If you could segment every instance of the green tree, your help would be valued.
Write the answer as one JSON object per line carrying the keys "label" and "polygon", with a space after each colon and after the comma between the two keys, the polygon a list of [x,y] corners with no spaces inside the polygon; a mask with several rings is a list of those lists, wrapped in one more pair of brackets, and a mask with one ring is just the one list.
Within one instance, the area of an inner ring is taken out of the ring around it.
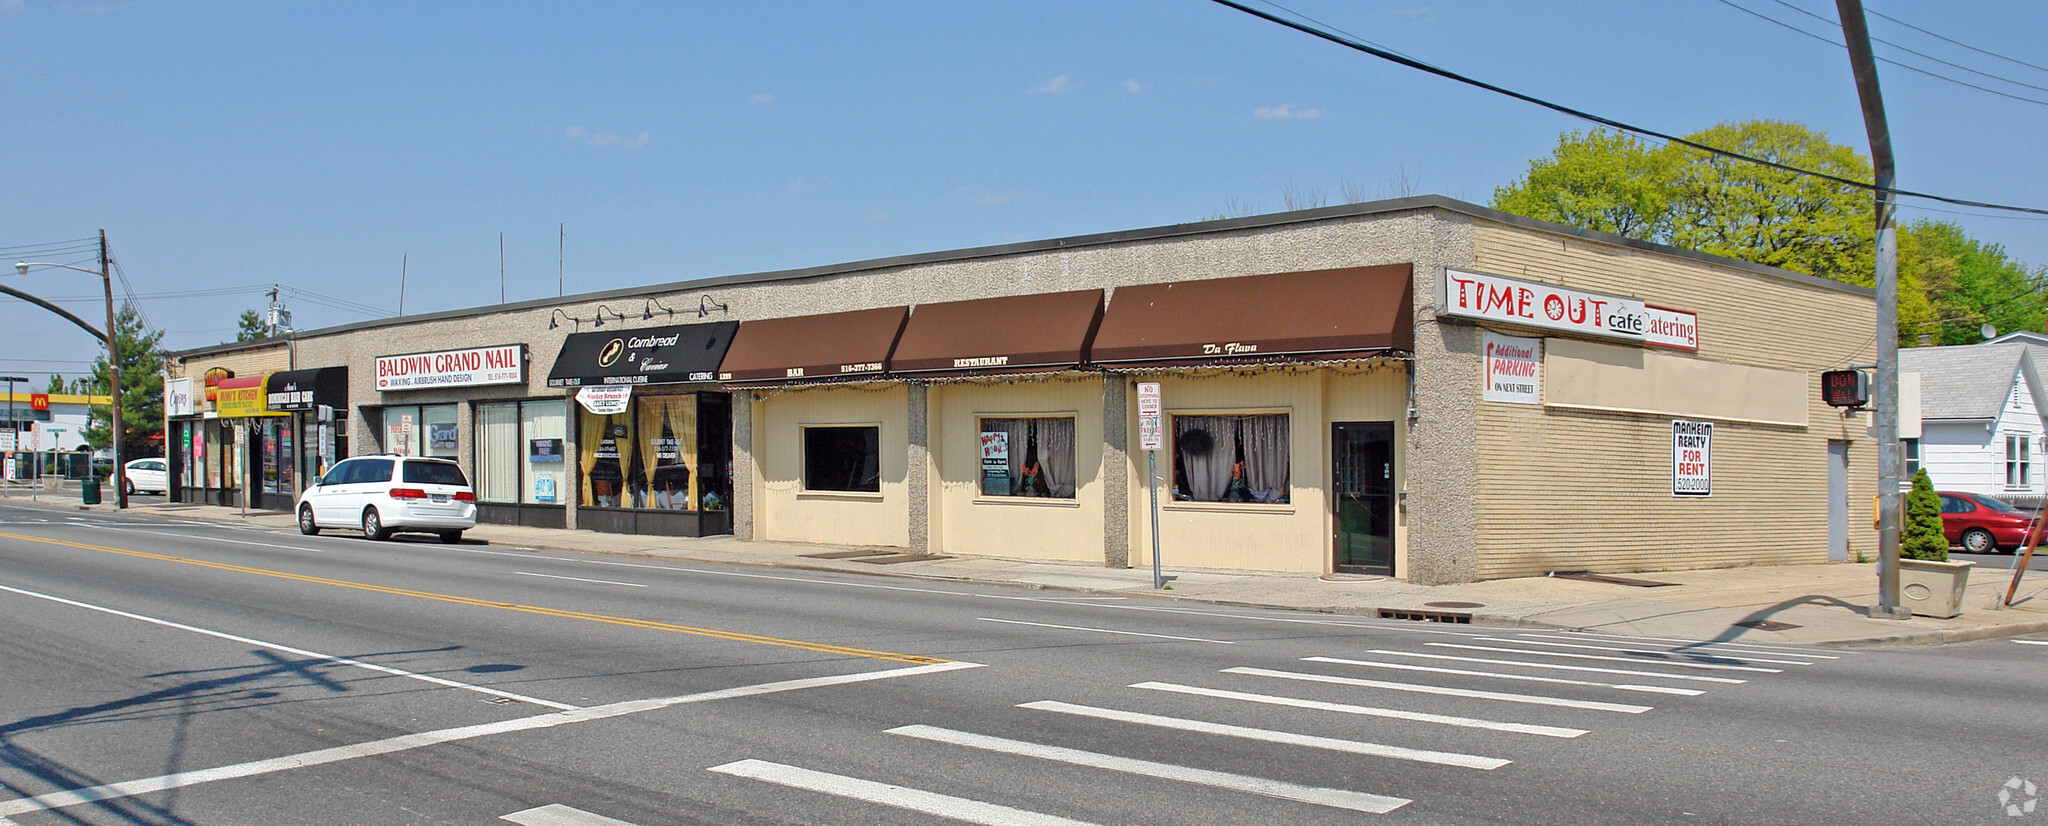
{"label": "green tree", "polygon": [[240,342],[253,341],[268,338],[270,331],[262,315],[251,309],[245,309],[238,319],[238,329],[235,341]]}
{"label": "green tree", "polygon": [[[120,452],[122,460],[160,454],[163,442],[162,367],[161,331],[148,331],[133,307],[124,305],[115,317],[115,340],[119,353],[121,389],[122,431]],[[106,408],[93,407],[84,434],[88,444],[97,450],[109,446],[111,426]],[[94,361],[90,389],[93,394],[108,394],[110,385],[107,357],[103,355]]]}
{"label": "green tree", "polygon": [[1968,344],[1980,341],[1979,327],[1987,322],[2001,331],[2042,330],[2048,321],[2048,271],[2030,270],[2007,255],[2001,246],[1972,239],[1953,222],[1921,220],[1906,225],[1900,234],[1900,267],[1902,274],[1910,273],[1925,289],[1933,318],[1912,328],[1913,335],[1930,334],[1935,345]]}
{"label": "green tree", "polygon": [[[1529,173],[1494,192],[1493,207],[1508,212],[1759,263],[1865,286],[1873,284],[1874,212],[1872,196],[1863,190],[1676,145],[1655,147],[1623,134],[1599,130],[1562,135],[1552,158],[1532,160]],[[1860,154],[1796,123],[1767,120],[1722,124],[1686,137],[1694,142],[1850,180],[1872,180],[1871,166]],[[1936,318],[1919,283],[1902,267],[1899,308],[1902,338]]]}
{"label": "green tree", "polygon": [[51,373],[44,392],[50,394],[62,394],[67,393],[67,386],[61,374]]}
{"label": "green tree", "polygon": [[1901,558],[1939,561],[1947,561],[1948,544],[1942,528],[1940,496],[1935,492],[1927,472],[1923,469],[1914,474],[1911,490],[1905,498],[1905,522],[1900,545]]}

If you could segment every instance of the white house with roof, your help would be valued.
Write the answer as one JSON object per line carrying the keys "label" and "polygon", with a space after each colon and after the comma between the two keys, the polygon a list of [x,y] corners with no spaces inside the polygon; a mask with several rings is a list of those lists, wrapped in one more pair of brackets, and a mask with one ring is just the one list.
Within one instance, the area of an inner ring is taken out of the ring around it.
{"label": "white house with roof", "polygon": [[1903,440],[1907,479],[1924,467],[1936,489],[1989,495],[2029,505],[2038,503],[2048,489],[2048,430],[2039,414],[2048,407],[2037,363],[2048,358],[2048,336],[2013,334],[1983,344],[1900,349],[1899,372],[1919,375],[1920,436]]}

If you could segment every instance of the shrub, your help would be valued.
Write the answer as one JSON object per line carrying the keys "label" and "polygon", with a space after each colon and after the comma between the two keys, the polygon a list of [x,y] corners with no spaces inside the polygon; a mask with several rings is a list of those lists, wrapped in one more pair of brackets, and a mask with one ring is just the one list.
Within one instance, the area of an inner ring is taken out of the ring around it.
{"label": "shrub", "polygon": [[1904,520],[1900,549],[1901,558],[1937,561],[1947,561],[1948,544],[1942,528],[1940,498],[1935,492],[1926,471],[1922,468],[1913,478],[1911,492],[1905,497]]}

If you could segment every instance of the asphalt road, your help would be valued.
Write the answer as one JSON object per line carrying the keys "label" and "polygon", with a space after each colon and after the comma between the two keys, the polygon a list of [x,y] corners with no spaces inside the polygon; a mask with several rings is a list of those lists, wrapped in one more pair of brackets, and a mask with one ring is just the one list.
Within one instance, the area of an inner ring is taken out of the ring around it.
{"label": "asphalt road", "polygon": [[1938,648],[1833,650],[1417,624],[791,571],[335,536],[0,505],[0,817],[14,824],[782,824],[871,823],[1319,824],[1982,823],[2048,823],[2047,645],[1998,640]]}

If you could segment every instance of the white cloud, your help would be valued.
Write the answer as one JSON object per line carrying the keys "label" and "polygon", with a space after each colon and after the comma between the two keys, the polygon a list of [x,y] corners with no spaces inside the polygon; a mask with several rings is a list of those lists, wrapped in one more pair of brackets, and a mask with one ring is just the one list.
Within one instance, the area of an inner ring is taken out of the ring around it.
{"label": "white cloud", "polygon": [[1260,107],[1254,111],[1254,117],[1261,119],[1279,120],[1300,119],[1314,119],[1324,117],[1325,113],[1321,110],[1315,109],[1297,109],[1292,103],[1275,106]]}
{"label": "white cloud", "polygon": [[565,130],[565,139],[579,142],[596,147],[619,147],[635,149],[647,147],[651,139],[650,133],[642,132],[635,136],[628,138],[613,132],[592,132],[584,127],[572,125]]}
{"label": "white cloud", "polygon": [[1077,86],[1077,82],[1069,74],[1063,74],[1030,88],[1031,93],[1050,94],[1060,94],[1070,91]]}
{"label": "white cloud", "polygon": [[1124,91],[1134,94],[1140,93],[1144,91],[1146,87],[1134,79],[1127,79],[1121,83],[1121,87]]}
{"label": "white cloud", "polygon": [[776,99],[773,94],[763,92],[752,95],[749,99],[749,103],[760,104],[770,103]]}

